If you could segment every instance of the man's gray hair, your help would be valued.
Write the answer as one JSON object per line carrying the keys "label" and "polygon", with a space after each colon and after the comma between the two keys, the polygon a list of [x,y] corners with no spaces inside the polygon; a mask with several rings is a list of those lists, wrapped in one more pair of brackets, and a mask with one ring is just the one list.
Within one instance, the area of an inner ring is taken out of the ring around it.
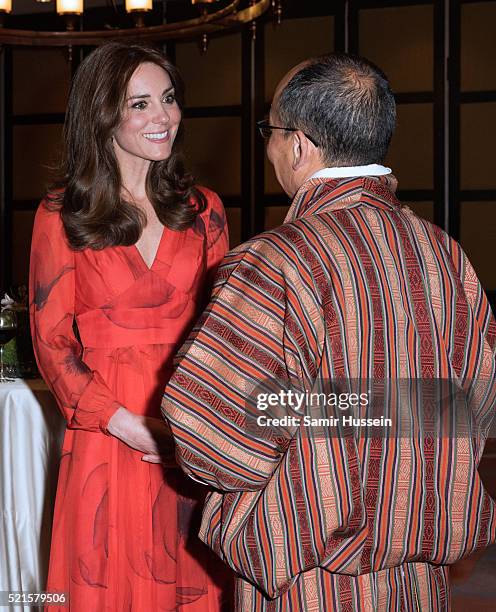
{"label": "man's gray hair", "polygon": [[281,93],[275,109],[282,126],[299,129],[307,134],[321,147],[323,159],[329,166],[349,165],[362,165],[382,162],[386,155],[395,126],[396,112],[394,97],[387,78],[381,70],[366,59],[346,54],[334,54],[313,59],[292,77]]}

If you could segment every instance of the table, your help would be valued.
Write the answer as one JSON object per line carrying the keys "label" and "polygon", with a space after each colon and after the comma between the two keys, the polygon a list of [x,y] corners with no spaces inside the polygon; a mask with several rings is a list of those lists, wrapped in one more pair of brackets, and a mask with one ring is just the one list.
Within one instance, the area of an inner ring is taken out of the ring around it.
{"label": "table", "polygon": [[14,382],[0,384],[0,590],[40,592],[45,589],[51,533],[51,527],[60,453],[65,424],[53,397],[42,380],[25,381],[18,379]]}

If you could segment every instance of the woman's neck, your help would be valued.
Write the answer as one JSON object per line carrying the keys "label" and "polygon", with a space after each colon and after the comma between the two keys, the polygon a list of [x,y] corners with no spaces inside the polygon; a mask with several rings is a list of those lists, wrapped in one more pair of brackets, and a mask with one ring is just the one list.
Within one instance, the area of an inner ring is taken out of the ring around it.
{"label": "woman's neck", "polygon": [[146,190],[146,185],[147,169],[144,169],[140,172],[122,172],[121,168],[122,186],[122,191],[125,197],[138,204],[147,202],[148,198]]}
{"label": "woman's neck", "polygon": [[122,183],[122,191],[130,196],[132,200],[137,202],[147,200],[146,187],[146,180],[151,161],[133,156],[117,154]]}

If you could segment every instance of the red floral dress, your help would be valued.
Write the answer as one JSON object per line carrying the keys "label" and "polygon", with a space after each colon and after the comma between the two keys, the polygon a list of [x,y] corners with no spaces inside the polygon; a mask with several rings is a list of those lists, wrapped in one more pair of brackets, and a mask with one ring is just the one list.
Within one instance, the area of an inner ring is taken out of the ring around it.
{"label": "red floral dress", "polygon": [[[68,592],[71,612],[153,612],[182,609],[186,612],[215,612],[229,606],[230,576],[217,559],[196,536],[205,489],[185,477],[179,470],[142,462],[142,455],[107,433],[106,427],[111,416],[120,405],[140,415],[159,417],[162,392],[171,374],[173,357],[207,300],[212,275],[227,250],[228,236],[224,210],[217,194],[202,188],[209,204],[190,229],[183,231],[164,230],[155,259],[149,269],[135,246],[77,251],[70,250],[59,214],[41,204],[36,215],[32,242],[30,284],[32,337],[40,371],[56,397],[67,423],[61,462],[53,527],[51,553],[47,591]],[[79,335],[79,342],[72,327],[75,318]]]}

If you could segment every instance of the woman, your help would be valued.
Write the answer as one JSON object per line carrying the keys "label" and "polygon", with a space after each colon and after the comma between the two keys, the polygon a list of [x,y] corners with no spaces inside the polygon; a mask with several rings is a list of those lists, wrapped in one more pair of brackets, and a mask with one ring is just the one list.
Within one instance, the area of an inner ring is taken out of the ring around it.
{"label": "woman", "polygon": [[202,503],[201,488],[173,468],[163,468],[164,453],[172,457],[172,444],[159,410],[161,394],[171,372],[174,353],[188,333],[208,295],[209,282],[228,245],[227,229],[222,204],[214,192],[194,186],[183,168],[177,148],[181,130],[182,83],[176,70],[158,51],[141,46],[112,43],[96,49],[81,65],[72,84],[64,130],[64,151],[60,182],[38,209],[33,234],[30,281],[33,342],[39,367],[67,420],[55,510],[47,591],[68,592],[71,611],[155,612],[160,610],[217,611],[227,590],[217,577],[227,574],[196,536],[195,511]]}

